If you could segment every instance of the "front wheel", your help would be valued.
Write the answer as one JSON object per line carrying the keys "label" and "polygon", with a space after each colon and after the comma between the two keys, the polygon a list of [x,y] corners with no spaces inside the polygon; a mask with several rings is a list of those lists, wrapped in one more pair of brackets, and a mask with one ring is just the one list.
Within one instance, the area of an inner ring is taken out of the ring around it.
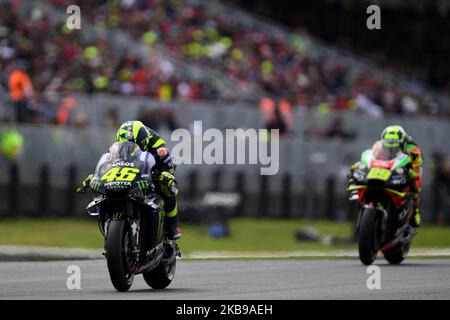
{"label": "front wheel", "polygon": [[358,239],[358,243],[359,257],[361,262],[366,265],[371,265],[375,260],[379,249],[380,237],[380,217],[377,213],[376,209],[370,208],[365,208],[362,213],[359,230]]}
{"label": "front wheel", "polygon": [[130,265],[129,234],[130,236],[128,224],[125,220],[113,220],[109,223],[105,242],[107,263],[110,278],[115,289],[121,292],[125,292],[131,287],[134,278],[134,274],[131,269]]}

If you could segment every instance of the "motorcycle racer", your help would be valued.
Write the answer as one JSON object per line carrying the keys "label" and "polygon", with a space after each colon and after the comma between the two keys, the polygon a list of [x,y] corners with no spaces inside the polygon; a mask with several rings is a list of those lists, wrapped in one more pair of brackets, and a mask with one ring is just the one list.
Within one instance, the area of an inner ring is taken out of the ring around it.
{"label": "motorcycle racer", "polygon": [[[406,132],[401,126],[393,125],[394,126],[389,126],[384,129],[381,135],[381,139],[375,142],[373,149],[385,148],[391,150],[398,150],[408,155],[412,159],[408,174],[412,195],[414,202],[413,204],[414,208],[413,214],[410,220],[410,224],[415,228],[420,227],[421,223],[421,217],[419,205],[420,203],[420,197],[422,190],[422,176],[423,156],[419,147],[412,137],[406,133]],[[351,172],[348,177],[349,179],[349,184],[353,183],[353,171],[361,165],[360,160],[351,167]]]}
{"label": "motorcycle racer", "polygon": [[[175,240],[181,238],[181,231],[179,227],[178,216],[178,207],[176,197],[178,193],[178,189],[176,180],[174,176],[175,166],[170,155],[169,151],[166,146],[166,142],[155,131],[150,128],[145,126],[141,121],[127,121],[121,125],[116,135],[116,141],[119,142],[131,141],[137,144],[141,150],[152,155],[155,160],[155,164],[152,169],[152,177],[156,190],[163,200],[166,214],[165,218],[166,234],[170,240]],[[92,175],[89,175],[77,191],[84,190],[89,185]]]}

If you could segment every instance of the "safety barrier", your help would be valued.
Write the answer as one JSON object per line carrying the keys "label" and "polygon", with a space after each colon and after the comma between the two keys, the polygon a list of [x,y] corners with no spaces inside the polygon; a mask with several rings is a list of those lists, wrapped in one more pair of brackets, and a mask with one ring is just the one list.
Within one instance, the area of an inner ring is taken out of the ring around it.
{"label": "safety barrier", "polygon": [[[182,221],[200,223],[203,219],[207,219],[216,212],[207,212],[202,216],[195,218],[196,205],[207,192],[220,192],[237,195],[240,200],[233,210],[231,216],[246,217],[256,217],[326,219],[341,221],[354,219],[357,211],[356,204],[348,201],[344,180],[334,175],[298,178],[287,172],[276,176],[262,176],[239,170],[230,175],[220,167],[205,173],[197,169],[177,174],[180,190],[179,200]],[[31,183],[23,179],[24,173],[18,165],[13,163],[8,168],[7,179],[0,183],[0,217],[18,217],[22,216],[37,217],[55,216],[72,217],[80,217],[84,215],[84,208],[91,201],[92,193],[79,194],[74,191],[82,179],[79,168],[74,164],[69,165],[62,171],[55,173],[49,165],[42,165],[39,169],[36,181]],[[443,223],[450,224],[450,209],[447,201],[436,181],[432,181],[424,193],[422,205],[424,214],[424,221],[435,224],[440,218],[437,212],[446,212]],[[51,178],[57,173],[57,180]]]}

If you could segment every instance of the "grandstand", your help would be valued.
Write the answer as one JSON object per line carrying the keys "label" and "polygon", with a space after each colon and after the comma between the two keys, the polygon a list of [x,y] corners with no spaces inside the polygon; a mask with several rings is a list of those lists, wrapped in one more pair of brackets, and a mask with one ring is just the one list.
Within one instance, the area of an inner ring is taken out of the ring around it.
{"label": "grandstand", "polygon": [[377,115],[388,113],[415,115],[448,116],[448,97],[438,94],[424,85],[387,71],[380,70],[348,53],[336,50],[300,31],[287,29],[230,5],[212,1],[75,1],[82,9],[85,29],[73,32],[64,27],[65,8],[74,1],[54,1],[44,2],[24,1],[22,7],[16,8],[5,2],[0,15],[3,27],[1,69],[4,80],[16,61],[25,64],[32,77],[35,91],[44,94],[59,92],[105,92],[122,95],[145,96],[162,101],[178,100],[183,101],[213,100],[244,101],[256,104],[262,97],[287,98],[294,106],[329,110],[362,110]]}

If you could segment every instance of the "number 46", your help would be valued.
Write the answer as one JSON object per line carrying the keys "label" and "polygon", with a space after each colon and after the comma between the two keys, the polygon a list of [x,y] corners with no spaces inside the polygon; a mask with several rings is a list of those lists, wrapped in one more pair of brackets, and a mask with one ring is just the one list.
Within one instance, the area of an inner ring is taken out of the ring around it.
{"label": "number 46", "polygon": [[136,168],[130,168],[126,167],[122,168],[116,167],[110,170],[101,177],[101,180],[103,180],[107,182],[118,181],[133,181],[140,170]]}

